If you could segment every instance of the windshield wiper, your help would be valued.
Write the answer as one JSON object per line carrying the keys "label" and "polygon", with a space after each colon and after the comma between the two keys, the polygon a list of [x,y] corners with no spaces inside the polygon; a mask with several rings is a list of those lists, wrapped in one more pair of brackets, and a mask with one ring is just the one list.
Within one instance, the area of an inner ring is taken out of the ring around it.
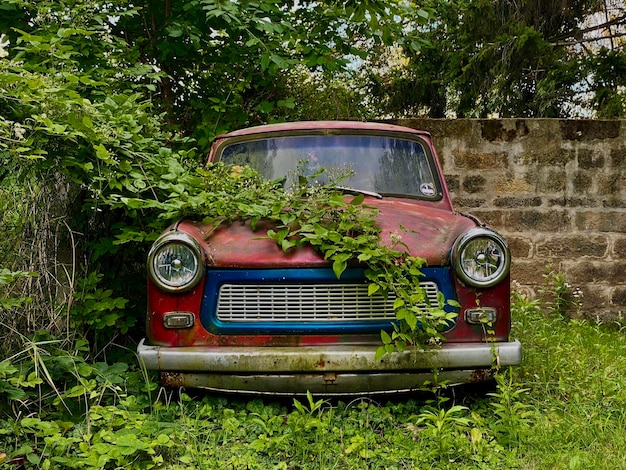
{"label": "windshield wiper", "polygon": [[354,188],[339,186],[335,186],[330,189],[341,191],[345,193],[354,194],[361,194],[379,199],[383,199],[383,195],[379,193],[371,191]]}

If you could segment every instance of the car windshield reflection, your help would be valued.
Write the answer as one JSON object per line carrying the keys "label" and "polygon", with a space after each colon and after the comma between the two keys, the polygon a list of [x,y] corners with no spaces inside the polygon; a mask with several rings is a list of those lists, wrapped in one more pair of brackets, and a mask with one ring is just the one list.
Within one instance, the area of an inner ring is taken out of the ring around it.
{"label": "car windshield reflection", "polygon": [[430,159],[420,142],[387,136],[350,135],[316,135],[312,136],[290,136],[270,137],[233,143],[223,148],[220,159],[227,164],[249,166],[270,180],[286,178],[288,187],[296,181],[297,175],[311,176],[317,173],[316,182],[323,184],[329,183],[359,191],[385,195],[393,194],[430,199],[438,199],[440,195],[438,182],[435,177]]}

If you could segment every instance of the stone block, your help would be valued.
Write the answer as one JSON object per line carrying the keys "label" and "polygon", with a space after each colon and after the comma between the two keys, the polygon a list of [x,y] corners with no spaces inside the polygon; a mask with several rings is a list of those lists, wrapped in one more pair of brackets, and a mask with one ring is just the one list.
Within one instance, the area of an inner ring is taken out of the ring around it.
{"label": "stone block", "polygon": [[533,173],[529,173],[529,177],[536,178],[536,192],[539,194],[554,194],[563,193],[567,187],[568,180],[568,176],[565,168],[561,168],[557,169],[545,169],[536,173],[533,177]]}
{"label": "stone block", "polygon": [[455,192],[459,190],[460,188],[460,177],[457,175],[444,175],[448,189],[451,192]]}
{"label": "stone block", "polygon": [[620,137],[621,123],[619,120],[584,120],[560,120],[561,135],[564,140],[577,141],[588,141],[595,140],[614,139]]}
{"label": "stone block", "polygon": [[486,180],[483,176],[479,175],[471,175],[464,178],[462,187],[464,191],[471,194],[481,192],[485,189]]}
{"label": "stone block", "polygon": [[585,234],[562,236],[556,235],[536,245],[537,255],[545,257],[572,258],[577,259],[581,257],[604,258],[608,253],[609,241],[607,237],[603,235],[590,236]]}
{"label": "stone block", "polygon": [[579,169],[586,169],[584,170],[603,168],[605,165],[605,159],[603,155],[595,154],[592,150],[588,149],[580,149],[578,152],[578,165]]}
{"label": "stone block", "polygon": [[453,200],[453,204],[457,210],[472,209],[482,207],[485,205],[486,201],[485,199],[477,198],[455,197]]}
{"label": "stone block", "polygon": [[571,218],[568,212],[562,210],[512,209],[503,213],[503,228],[510,231],[519,232],[537,231],[538,232],[558,232],[569,229],[571,224]]}
{"label": "stone block", "polygon": [[585,194],[592,191],[592,184],[593,180],[589,172],[583,171],[579,171],[574,175],[573,184],[573,189],[575,193],[579,194]]}
{"label": "stone block", "polygon": [[483,169],[488,170],[507,168],[508,164],[507,156],[506,152],[482,152],[475,150],[469,150],[458,149],[451,151],[454,157],[454,161],[457,169],[474,170],[479,170]]}
{"label": "stone block", "polygon": [[535,260],[526,260],[513,257],[511,267],[511,278],[513,282],[521,284],[523,286],[532,286],[536,287],[541,286],[544,282],[543,276],[546,270],[546,262],[542,263]]}
{"label": "stone block", "polygon": [[522,179],[511,174],[499,175],[495,180],[495,191],[498,193],[526,193],[533,192],[536,185],[534,174],[532,174],[533,176],[529,173],[526,178]]}
{"label": "stone block", "polygon": [[537,196],[531,197],[522,197],[507,196],[503,197],[499,197],[494,200],[494,205],[497,207],[509,208],[532,207],[538,207],[542,205],[542,201],[541,197]]}
{"label": "stone block", "polygon": [[564,167],[571,161],[575,160],[576,154],[574,150],[566,149],[559,147],[552,146],[547,148],[542,148],[537,161],[538,168],[555,167],[553,166]]}
{"label": "stone block", "polygon": [[547,202],[549,206],[555,206],[575,208],[580,207],[593,207],[597,205],[596,201],[588,197],[584,198],[576,197],[571,197],[563,195],[562,197],[554,198],[548,198]]}
{"label": "stone block", "polygon": [[611,296],[611,304],[622,309],[626,310],[626,286],[619,286],[614,288]]}
{"label": "stone block", "polygon": [[595,285],[585,285],[580,287],[583,293],[582,300],[582,315],[588,318],[593,318],[598,315],[602,316],[609,308],[611,304],[611,294],[609,289],[605,287],[600,288]]}
{"label": "stone block", "polygon": [[526,149],[520,154],[515,155],[513,158],[513,163],[518,166],[531,166],[536,167],[539,163],[540,160],[543,153],[539,153],[534,149],[527,150]]}
{"label": "stone block", "polygon": [[597,179],[598,194],[605,196],[608,195],[620,194],[623,188],[626,187],[626,175],[614,174],[603,174],[598,176]]}
{"label": "stone block", "polygon": [[626,233],[626,210],[598,210],[594,211],[586,210],[581,210],[576,213],[575,220],[575,225],[578,230],[585,231],[608,232]]}
{"label": "stone block", "polygon": [[497,142],[499,141],[510,142],[521,137],[528,135],[529,131],[525,121],[520,119],[499,119],[497,120],[480,120],[481,126],[482,138],[491,142]]}
{"label": "stone block", "polygon": [[611,164],[612,168],[621,169],[626,169],[626,146],[621,146],[611,149],[610,152]]}
{"label": "stone block", "polygon": [[473,210],[471,213],[489,225],[493,227],[497,230],[505,230],[505,211],[496,210],[482,209],[480,210]]}
{"label": "stone block", "polygon": [[509,246],[511,253],[512,259],[531,258],[533,254],[533,243],[531,239],[526,237],[514,236],[503,234]]}
{"label": "stone block", "polygon": [[621,259],[626,259],[626,237],[619,237],[614,240],[612,252],[612,256]]}
{"label": "stone block", "polygon": [[570,281],[577,284],[592,284],[603,283],[612,284],[626,283],[626,262],[622,261],[583,261],[569,260],[564,264],[567,276]]}

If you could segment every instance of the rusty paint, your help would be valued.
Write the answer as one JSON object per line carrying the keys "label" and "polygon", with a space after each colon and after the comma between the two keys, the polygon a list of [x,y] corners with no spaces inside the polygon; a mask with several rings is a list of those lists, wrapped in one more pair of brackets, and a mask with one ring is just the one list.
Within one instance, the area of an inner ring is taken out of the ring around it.
{"label": "rusty paint", "polygon": [[[475,225],[474,221],[462,215],[437,208],[435,203],[426,203],[422,201],[393,198],[367,200],[367,204],[378,209],[377,222],[382,231],[381,235],[382,243],[392,247],[392,237],[400,236],[402,240],[409,248],[409,254],[426,259],[428,265],[433,266],[447,264],[450,247],[456,238]],[[266,222],[259,222],[255,232],[251,228],[249,222],[220,227],[212,231],[208,238],[202,237],[207,228],[199,222],[183,221],[177,228],[201,239],[209,265],[221,268],[247,268],[251,269],[266,268],[316,267],[329,265],[327,261],[310,246],[291,250],[286,253],[272,240],[265,238],[265,233],[273,226]]]}
{"label": "rusty paint", "polygon": [[319,361],[314,364],[314,367],[320,369],[324,369],[326,365],[326,361],[322,358],[320,358]]}

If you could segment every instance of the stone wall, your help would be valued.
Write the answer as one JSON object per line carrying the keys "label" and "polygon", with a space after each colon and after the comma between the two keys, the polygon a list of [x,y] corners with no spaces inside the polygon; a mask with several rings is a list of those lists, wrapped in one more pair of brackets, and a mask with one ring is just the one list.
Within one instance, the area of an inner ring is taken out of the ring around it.
{"label": "stone wall", "polygon": [[580,288],[583,294],[582,313],[586,316],[600,316],[607,321],[626,313],[626,120],[499,119],[495,120],[450,120],[406,119],[393,122],[429,131],[437,148],[456,209],[473,213],[494,227],[508,239],[513,255],[512,280],[530,295],[537,295],[543,284],[543,278],[548,266],[564,274],[573,288]]}

